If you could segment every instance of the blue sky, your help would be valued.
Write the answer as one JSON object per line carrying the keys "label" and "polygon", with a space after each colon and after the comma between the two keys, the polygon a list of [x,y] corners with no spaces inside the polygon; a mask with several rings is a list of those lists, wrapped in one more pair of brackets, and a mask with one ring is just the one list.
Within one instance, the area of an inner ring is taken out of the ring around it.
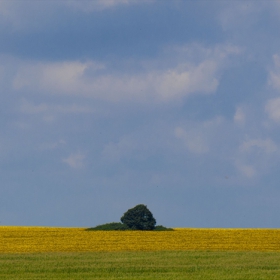
{"label": "blue sky", "polygon": [[280,132],[280,40],[279,36],[280,16],[280,1],[146,1],[128,0],[10,1],[1,0],[0,5],[0,101],[0,163],[1,167],[0,206],[0,225],[76,226],[87,227],[109,222],[118,221],[125,211],[140,203],[148,206],[159,224],[172,227],[242,227],[277,228],[280,224]]}

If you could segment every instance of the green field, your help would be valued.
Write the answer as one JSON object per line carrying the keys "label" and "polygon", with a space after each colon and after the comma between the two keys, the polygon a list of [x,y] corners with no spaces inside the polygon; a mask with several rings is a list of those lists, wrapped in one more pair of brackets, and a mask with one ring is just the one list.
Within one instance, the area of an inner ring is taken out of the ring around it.
{"label": "green field", "polygon": [[22,254],[0,254],[0,280],[6,279],[8,280],[15,279],[175,279],[250,279],[254,280],[263,279],[280,279],[280,253],[270,252],[226,252],[170,251],[163,251],[159,252],[118,252],[68,253],[44,253]]}

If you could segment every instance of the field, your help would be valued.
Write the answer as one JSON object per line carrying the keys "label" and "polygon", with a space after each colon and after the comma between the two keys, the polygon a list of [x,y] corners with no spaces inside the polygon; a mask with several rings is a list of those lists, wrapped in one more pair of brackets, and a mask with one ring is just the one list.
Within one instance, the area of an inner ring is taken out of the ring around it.
{"label": "field", "polygon": [[0,279],[7,279],[280,279],[280,230],[252,229],[179,229],[164,232],[118,231],[105,232],[101,231],[87,231],[82,228],[15,227],[0,227]]}

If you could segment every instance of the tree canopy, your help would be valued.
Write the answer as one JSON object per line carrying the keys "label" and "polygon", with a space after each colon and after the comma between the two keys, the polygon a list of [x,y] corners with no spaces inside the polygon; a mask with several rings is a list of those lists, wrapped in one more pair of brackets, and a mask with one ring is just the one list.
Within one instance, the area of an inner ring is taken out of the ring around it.
{"label": "tree canopy", "polygon": [[156,224],[156,220],[153,216],[153,215],[147,207],[148,206],[142,205],[144,204],[140,204],[126,211],[120,219],[122,223],[118,222],[118,223],[114,222],[100,225],[97,226],[92,228],[88,228],[87,230],[152,230],[159,231],[174,230],[171,228],[167,228],[161,225],[155,226]]}
{"label": "tree canopy", "polygon": [[144,204],[140,204],[135,206],[135,207],[128,210],[124,214],[121,218],[121,222],[126,225],[131,229],[142,230],[152,230],[155,228],[156,220],[153,216],[153,215],[147,207],[148,206],[142,205]]}

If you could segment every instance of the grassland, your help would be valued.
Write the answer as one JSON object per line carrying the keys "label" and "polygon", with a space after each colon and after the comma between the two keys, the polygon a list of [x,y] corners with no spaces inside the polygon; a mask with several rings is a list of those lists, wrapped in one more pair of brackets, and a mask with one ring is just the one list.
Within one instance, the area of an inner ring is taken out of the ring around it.
{"label": "grassland", "polygon": [[179,251],[160,251],[156,252],[103,252],[81,253],[44,253],[22,254],[0,254],[0,278],[5,280],[20,279],[73,279],[77,280],[82,279],[171,279],[177,280],[184,279],[243,279],[250,279],[254,280],[263,279],[280,279],[280,253],[248,252],[205,252],[201,251],[197,252]]}
{"label": "grassland", "polygon": [[0,279],[152,279],[280,279],[280,230],[250,229],[179,229],[172,231],[161,232],[121,231],[113,232],[87,231],[81,228],[12,227],[0,227]]}

